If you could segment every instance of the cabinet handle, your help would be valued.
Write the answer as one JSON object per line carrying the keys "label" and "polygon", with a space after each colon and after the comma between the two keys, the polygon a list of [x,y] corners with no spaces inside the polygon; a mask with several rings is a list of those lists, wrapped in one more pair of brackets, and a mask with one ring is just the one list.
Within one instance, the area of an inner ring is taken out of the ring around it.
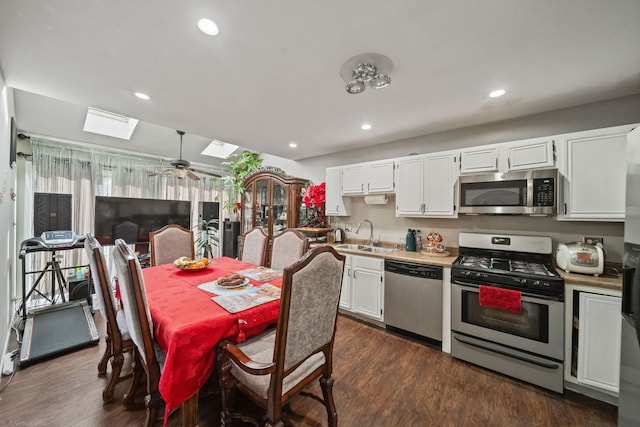
{"label": "cabinet handle", "polygon": [[567,203],[564,203],[564,213],[566,216],[567,212]]}
{"label": "cabinet handle", "polygon": [[508,160],[508,169],[510,169],[510,158],[506,159]]}
{"label": "cabinet handle", "polygon": [[368,187],[367,190],[369,193],[370,189],[370,183],[368,183]]}
{"label": "cabinet handle", "polygon": [[495,162],[495,169],[498,169],[498,157],[496,157]]}
{"label": "cabinet handle", "polygon": [[362,182],[361,187],[361,191],[364,191],[364,186]]}

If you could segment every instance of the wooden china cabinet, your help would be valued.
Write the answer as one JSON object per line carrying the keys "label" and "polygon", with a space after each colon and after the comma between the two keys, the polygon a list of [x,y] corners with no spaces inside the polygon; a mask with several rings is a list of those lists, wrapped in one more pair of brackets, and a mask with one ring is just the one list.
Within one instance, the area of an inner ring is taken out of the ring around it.
{"label": "wooden china cabinet", "polygon": [[300,210],[302,198],[302,190],[308,184],[308,180],[289,176],[279,168],[266,166],[257,169],[248,174],[244,181],[245,192],[242,197],[241,222],[242,235],[256,226],[261,227],[270,238],[281,233],[288,228],[294,228],[299,226],[300,218]]}

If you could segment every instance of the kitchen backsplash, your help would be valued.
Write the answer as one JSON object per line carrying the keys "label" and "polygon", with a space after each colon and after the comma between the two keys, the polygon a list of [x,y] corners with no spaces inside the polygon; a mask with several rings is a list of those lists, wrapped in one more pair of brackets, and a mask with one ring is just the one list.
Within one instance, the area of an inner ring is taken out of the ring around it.
{"label": "kitchen backsplash", "polygon": [[624,223],[600,222],[568,222],[558,221],[553,217],[503,216],[472,216],[460,215],[458,219],[416,218],[395,217],[395,197],[391,196],[387,205],[366,205],[362,197],[353,197],[351,204],[351,217],[331,217],[331,227],[345,227],[348,223],[351,231],[347,232],[347,237],[356,238],[368,238],[370,232],[368,226],[362,228],[359,234],[354,234],[358,223],[364,219],[369,219],[373,224],[374,238],[386,242],[395,242],[404,238],[409,228],[419,230],[424,242],[428,233],[433,230],[441,233],[445,247],[458,247],[458,236],[460,232],[502,233],[551,236],[554,252],[558,243],[582,241],[582,236],[603,237],[606,262],[622,262],[624,231]]}

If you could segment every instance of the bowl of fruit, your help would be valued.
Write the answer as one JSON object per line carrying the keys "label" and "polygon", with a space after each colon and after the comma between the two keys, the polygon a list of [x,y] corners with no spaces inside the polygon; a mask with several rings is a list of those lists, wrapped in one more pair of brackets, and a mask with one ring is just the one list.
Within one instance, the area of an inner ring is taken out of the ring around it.
{"label": "bowl of fruit", "polygon": [[196,272],[204,270],[213,264],[213,261],[207,258],[202,258],[192,259],[188,257],[184,256],[175,260],[173,264],[177,268],[184,271],[189,272]]}

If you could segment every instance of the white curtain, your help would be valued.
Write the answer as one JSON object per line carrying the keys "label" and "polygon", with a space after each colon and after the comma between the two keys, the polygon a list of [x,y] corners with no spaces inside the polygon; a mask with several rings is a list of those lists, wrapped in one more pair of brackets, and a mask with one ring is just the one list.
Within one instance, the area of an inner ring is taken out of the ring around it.
{"label": "white curtain", "polygon": [[[199,182],[188,178],[180,179],[170,174],[149,175],[161,171],[166,167],[159,159],[94,149],[90,147],[67,144],[31,137],[33,156],[33,192],[71,194],[73,210],[72,219],[72,230],[77,234],[93,233],[95,196],[131,197],[170,200],[184,200],[191,201],[191,223],[194,228],[198,221],[198,202],[221,200],[222,189],[219,181],[201,174]],[[88,261],[82,249],[59,252],[65,258],[62,267],[87,265]],[[44,268],[51,255],[47,253],[34,253],[30,265],[31,270]],[[220,175],[224,171],[211,168],[211,172]]]}

